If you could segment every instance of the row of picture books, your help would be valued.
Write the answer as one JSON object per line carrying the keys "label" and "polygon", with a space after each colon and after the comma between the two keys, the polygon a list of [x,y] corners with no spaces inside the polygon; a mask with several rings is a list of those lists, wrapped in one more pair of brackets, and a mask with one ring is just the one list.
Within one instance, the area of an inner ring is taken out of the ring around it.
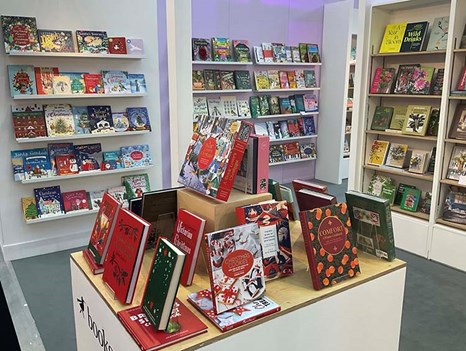
{"label": "row of picture books", "polygon": [[9,82],[11,97],[26,95],[60,95],[83,94],[141,94],[147,92],[145,78],[144,74],[133,74],[126,71],[108,70],[104,70],[100,73],[78,72],[59,72],[58,67],[35,67],[31,65],[7,65]]}
{"label": "row of picture books", "polygon": [[254,71],[254,77],[256,90],[277,89],[294,89],[313,88],[317,88],[317,84],[315,72],[314,70],[292,70],[288,71],[268,70],[262,70],[258,71]]}
{"label": "row of picture books", "polygon": [[269,116],[287,114],[310,112],[318,112],[318,100],[316,96],[312,94],[297,94],[287,97],[283,97],[267,95],[250,96],[248,100],[244,99],[239,99],[235,96],[222,96],[219,98],[193,97],[193,114],[194,122],[198,120],[200,116],[207,115],[218,117],[232,117],[255,118],[263,116]]}
{"label": "row of picture books", "polygon": [[423,196],[422,190],[411,184],[400,183],[397,185],[393,179],[387,176],[374,173],[370,180],[367,191],[370,194],[387,200],[390,206],[398,206],[403,210],[413,212],[420,212],[428,214],[430,213],[431,201],[432,196],[431,192],[425,192]]}
{"label": "row of picture books", "polygon": [[34,196],[21,198],[25,222],[39,218],[45,218],[54,216],[65,215],[69,213],[90,211],[93,210],[98,211],[103,198],[104,194],[107,193],[117,200],[123,208],[128,208],[131,199],[140,197],[142,193],[150,191],[149,179],[147,174],[140,174],[136,175],[124,176],[121,179],[123,185],[111,187],[105,190],[90,191],[82,190],[78,190],[62,192],[60,186],[52,186],[33,189]]}
{"label": "row of picture books", "polygon": [[372,130],[382,131],[394,133],[398,133],[419,136],[438,136],[438,129],[440,113],[440,109],[427,105],[397,105],[395,106],[377,106],[375,109],[370,128]]}
{"label": "row of picture books", "polygon": [[315,123],[313,115],[305,116],[294,119],[282,120],[278,121],[256,122],[254,124],[255,132],[256,134],[269,136],[270,140],[275,140],[284,139],[292,137],[307,136],[311,136],[316,134],[316,130]]}
{"label": "row of picture books", "polygon": [[[431,25],[430,35],[428,42],[426,39],[430,23],[427,21],[393,23],[386,25],[380,48],[379,53],[417,52],[422,51],[428,51],[445,50],[447,46],[447,42],[449,33],[449,16],[435,18]],[[462,41],[462,47],[464,47]]]}
{"label": "row of picture books", "polygon": [[49,104],[45,105],[35,104],[11,104],[12,115],[14,132],[17,139],[43,137],[57,137],[90,134],[101,134],[136,131],[150,131],[151,129],[148,111],[146,107],[127,107],[124,112],[112,112],[111,106],[107,105],[79,106],[72,106],[69,104]]}
{"label": "row of picture books", "polygon": [[408,170],[408,172],[422,174],[427,173],[425,172],[433,173],[435,160],[435,148],[432,152],[419,149],[409,149],[408,144],[390,143],[389,141],[381,140],[374,140],[372,144],[368,157],[367,164],[375,166],[385,166]]}
{"label": "row of picture books", "polygon": [[15,51],[30,52],[46,52],[69,53],[77,52],[87,54],[118,54],[141,55],[144,53],[143,39],[131,39],[119,36],[109,37],[106,31],[76,30],[76,35],[77,51],[76,50],[72,31],[68,30],[53,30],[37,29],[36,17],[7,16],[1,15],[1,22],[4,40],[5,52],[8,54]]}
{"label": "row of picture books", "polygon": [[270,145],[269,150],[269,163],[271,164],[281,162],[303,159],[317,159],[317,152],[315,143],[286,142],[288,143]]}
{"label": "row of picture books", "polygon": [[[251,62],[251,54],[249,40],[230,40],[229,38],[213,37],[212,39],[204,38],[192,38],[192,57],[193,61],[239,62]],[[258,46],[253,46],[254,58],[256,63],[306,63],[304,62],[316,63],[320,62],[320,57],[318,44],[300,43],[296,46],[290,46],[283,43],[262,43]]]}
{"label": "row of picture books", "polygon": [[141,145],[123,146],[119,150],[102,152],[102,148],[100,143],[87,144],[81,145],[73,145],[73,143],[50,143],[47,148],[41,148],[18,150],[11,151],[11,159],[13,174],[15,181],[29,180],[59,176],[65,176],[79,174],[87,172],[97,172],[148,166],[152,164],[151,155],[148,144]]}
{"label": "row of picture books", "polygon": [[438,69],[434,79],[435,68],[416,64],[401,64],[397,69],[393,67],[377,67],[375,71],[374,76],[370,90],[370,94],[391,94],[438,95],[442,94],[444,74],[444,68]]}

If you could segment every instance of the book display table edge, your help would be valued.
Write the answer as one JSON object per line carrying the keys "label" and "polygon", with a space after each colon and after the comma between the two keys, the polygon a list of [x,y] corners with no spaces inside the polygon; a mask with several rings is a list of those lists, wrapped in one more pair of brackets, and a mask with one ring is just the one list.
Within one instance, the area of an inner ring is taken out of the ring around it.
{"label": "book display table edge", "polygon": [[[303,243],[299,222],[290,222],[293,244],[294,274],[289,277],[267,282],[266,296],[281,305],[281,311],[223,333],[197,311],[187,300],[187,294],[210,287],[207,275],[196,273],[193,285],[189,287],[180,286],[177,297],[209,327],[207,332],[164,348],[162,350],[237,350],[240,346],[276,349],[283,347],[298,350],[308,350],[311,346],[317,346],[321,350],[334,350],[345,345],[351,349],[360,350],[376,349],[389,351],[398,350],[406,270],[406,263],[398,259],[388,262],[366,254],[359,253],[362,275],[319,291],[313,290]],[[117,318],[117,312],[140,304],[152,257],[154,250],[148,250],[145,254],[132,305],[124,305],[115,300],[111,292],[102,281],[102,275],[93,275],[81,251],[73,253],[70,258],[74,316],[78,351],[102,350],[107,351],[137,351],[139,347]]]}

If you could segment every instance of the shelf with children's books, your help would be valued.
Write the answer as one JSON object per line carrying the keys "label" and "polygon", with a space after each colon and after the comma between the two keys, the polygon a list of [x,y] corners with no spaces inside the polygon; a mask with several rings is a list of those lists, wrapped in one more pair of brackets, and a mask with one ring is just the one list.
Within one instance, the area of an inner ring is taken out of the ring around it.
{"label": "shelf with children's books", "polygon": [[429,51],[423,51],[405,52],[385,53],[377,53],[371,54],[371,57],[389,57],[408,56],[421,56],[428,55],[426,56],[437,55],[444,55],[446,54],[446,50],[433,50]]}
{"label": "shelf with children's books", "polygon": [[66,180],[85,177],[103,176],[122,173],[126,173],[137,172],[142,170],[146,170],[151,168],[155,165],[150,165],[146,166],[125,168],[103,171],[99,170],[95,171],[91,171],[83,172],[76,174],[57,176],[39,178],[24,180],[21,181],[22,184],[27,184],[44,182],[48,182]]}
{"label": "shelf with children's books", "polygon": [[202,94],[233,94],[250,93],[254,90],[250,89],[231,89],[229,90],[194,90],[191,92],[195,95]]}
{"label": "shelf with children's books", "polygon": [[295,159],[286,161],[276,162],[269,163],[269,165],[270,167],[280,165],[284,165],[288,164],[297,163],[303,162],[316,160],[318,158],[302,158],[298,159]]}
{"label": "shelf with children's books", "polygon": [[46,137],[26,138],[16,138],[17,143],[21,144],[32,143],[47,142],[51,142],[67,140],[75,140],[100,138],[113,137],[119,137],[130,136],[146,134],[151,132],[148,130],[141,131],[119,132],[111,133],[89,134],[79,134],[63,136]]}
{"label": "shelf with children's books", "polygon": [[266,89],[254,90],[254,93],[268,93],[275,92],[279,93],[282,92],[286,93],[291,92],[310,91],[318,91],[321,89],[318,87],[314,87],[316,88],[297,88],[277,89]]}
{"label": "shelf with children's books", "polygon": [[35,95],[16,95],[12,98],[15,100],[44,100],[67,99],[94,99],[98,98],[102,99],[111,98],[128,98],[143,97],[148,95],[145,93],[132,93],[128,94],[59,94],[45,95],[47,94],[39,95],[41,94]]}
{"label": "shelf with children's books", "polygon": [[14,51],[10,51],[9,56],[22,57],[46,57],[69,58],[76,58],[111,59],[127,59],[138,60],[146,58],[146,55],[118,54],[97,54],[73,52],[32,52]]}
{"label": "shelf with children's books", "polygon": [[429,214],[424,213],[419,211],[415,212],[407,211],[400,208],[400,206],[396,205],[391,206],[391,208],[392,211],[404,214],[421,219],[428,221],[429,219]]}
{"label": "shelf with children's books", "polygon": [[[429,95],[415,94],[417,95],[411,94],[377,94],[372,93],[368,94],[369,97],[386,98],[391,98],[412,99],[435,99],[439,100],[443,97],[440,95]],[[466,99],[466,94],[465,97]]]}
{"label": "shelf with children's books", "polygon": [[400,138],[415,139],[426,141],[437,141],[438,137],[436,136],[419,136],[407,134],[390,132],[385,131],[371,130],[366,130],[366,134],[370,134],[387,136]]}
{"label": "shelf with children's books", "polygon": [[88,215],[92,214],[96,214],[98,211],[98,209],[94,209],[90,210],[79,210],[71,212],[70,212],[60,215],[51,216],[39,218],[24,221],[29,225],[30,224],[34,224],[46,222],[71,218],[75,217]]}
{"label": "shelf with children's books", "polygon": [[405,177],[408,177],[426,181],[431,182],[433,181],[433,175],[431,174],[420,174],[408,172],[407,170],[398,169],[393,167],[385,166],[375,166],[366,164],[362,166],[364,169],[373,170],[384,173],[398,175]]}
{"label": "shelf with children's books", "polygon": [[262,66],[320,66],[323,64],[320,62],[317,63],[301,62],[257,62],[253,64],[255,65]]}
{"label": "shelf with children's books", "polygon": [[309,135],[292,137],[277,139],[271,139],[270,141],[271,145],[273,143],[285,143],[291,141],[296,141],[309,139],[316,138],[319,136],[316,134],[312,135]]}
{"label": "shelf with children's books", "polygon": [[203,65],[207,66],[212,65],[217,66],[215,65],[226,66],[250,66],[254,64],[251,62],[244,62],[224,61],[192,61],[192,65]]}

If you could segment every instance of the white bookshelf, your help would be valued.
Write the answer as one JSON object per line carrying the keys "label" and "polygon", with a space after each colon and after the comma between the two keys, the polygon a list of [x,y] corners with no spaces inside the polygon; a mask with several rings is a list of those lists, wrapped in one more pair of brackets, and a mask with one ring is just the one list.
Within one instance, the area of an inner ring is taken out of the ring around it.
{"label": "white bookshelf", "polygon": [[230,89],[228,90],[194,90],[191,92],[195,95],[210,94],[208,95],[215,94],[235,94],[250,93],[254,90],[250,89]]}
{"label": "white bookshelf", "polygon": [[128,98],[143,97],[148,95],[145,93],[133,93],[129,94],[64,94],[40,95],[42,94],[34,95],[17,95],[12,98],[15,100],[45,100],[66,99],[96,99],[101,98],[99,99],[106,98]]}
{"label": "white bookshelf", "polygon": [[316,138],[319,136],[316,134],[312,135],[300,136],[295,137],[291,137],[279,139],[271,139],[270,142],[271,144],[282,143],[290,142],[295,141],[307,140]]}
{"label": "white bookshelf", "polygon": [[316,160],[316,158],[304,158],[300,159],[294,159],[285,161],[269,163],[269,167],[277,166],[281,165],[285,165],[289,164],[305,162]]}
{"label": "white bookshelf", "polygon": [[318,91],[321,89],[318,87],[314,87],[316,88],[298,88],[278,89],[266,89],[254,90],[255,93],[279,93],[281,92],[286,93],[291,92],[314,91]]}
{"label": "white bookshelf", "polygon": [[51,52],[31,52],[11,51],[8,55],[11,57],[33,57],[37,58],[41,57],[70,58],[76,58],[83,59],[81,58],[102,59],[119,59],[138,60],[146,58],[146,55],[115,54],[93,54],[74,52],[69,53]]}
{"label": "white bookshelf", "polygon": [[93,139],[97,138],[98,139],[112,137],[121,137],[139,135],[151,133],[148,129],[143,131],[119,132],[112,133],[90,134],[80,134],[61,136],[47,137],[25,138],[17,138],[16,142],[20,144],[36,143],[45,142],[52,142],[70,140],[78,140]]}
{"label": "white bookshelf", "polygon": [[25,220],[26,224],[34,224],[52,221],[59,220],[67,219],[76,217],[85,216],[98,213],[98,209],[95,209],[91,210],[79,210],[63,214],[53,215],[48,216],[29,220]]}

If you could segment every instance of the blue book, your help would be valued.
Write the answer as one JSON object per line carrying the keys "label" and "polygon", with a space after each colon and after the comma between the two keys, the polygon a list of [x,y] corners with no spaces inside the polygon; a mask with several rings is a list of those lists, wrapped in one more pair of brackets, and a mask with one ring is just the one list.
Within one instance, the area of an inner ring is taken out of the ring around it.
{"label": "blue book", "polygon": [[36,85],[35,78],[34,70],[34,66],[30,65],[8,65],[8,75],[10,91],[12,97],[19,95],[37,95]]}
{"label": "blue book", "polygon": [[302,116],[303,127],[304,131],[304,135],[314,135],[315,133],[315,128],[314,117],[312,116]]}
{"label": "blue book", "polygon": [[87,106],[73,106],[72,109],[74,121],[75,131],[76,134],[91,134],[91,129],[90,120],[89,118]]}
{"label": "blue book", "polygon": [[134,74],[130,73],[129,76],[130,83],[131,93],[146,93],[147,91],[146,85],[145,78],[144,74]]}
{"label": "blue book", "polygon": [[36,203],[37,212],[40,218],[45,217],[56,215],[64,214],[64,208],[61,193],[60,186],[53,186],[49,187],[38,188],[34,189],[34,195]]}
{"label": "blue book", "polygon": [[15,182],[16,181],[20,181],[24,179],[24,157],[29,155],[31,150],[14,150],[10,152],[13,172]]}
{"label": "blue book", "polygon": [[39,149],[34,149],[28,150],[27,156],[26,154],[23,159],[24,175],[25,180],[41,178],[48,177],[52,176],[52,166],[50,161],[49,154],[47,148],[41,148]]}
{"label": "blue book", "polygon": [[127,71],[102,71],[102,79],[104,84],[105,94],[126,94],[131,92],[130,82],[129,77]]}
{"label": "blue book", "polygon": [[101,169],[102,157],[102,149],[100,143],[93,143],[95,144],[77,145],[74,147],[76,156],[78,162],[79,172],[93,171],[97,171]]}
{"label": "blue book", "polygon": [[58,174],[56,165],[55,158],[58,155],[75,155],[73,143],[49,143],[48,146],[48,151],[50,159],[51,165],[51,167],[53,175],[57,175]]}
{"label": "blue book", "polygon": [[124,168],[138,167],[147,166],[152,164],[151,156],[149,148],[149,145],[139,145],[127,146],[121,147],[121,154]]}
{"label": "blue book", "polygon": [[91,129],[91,134],[113,133],[115,132],[112,115],[111,106],[87,106],[90,123]]}
{"label": "blue book", "polygon": [[151,130],[150,122],[147,107],[127,107],[127,113],[128,117],[131,131]]}
{"label": "blue book", "polygon": [[123,165],[121,157],[121,153],[118,151],[110,151],[106,152],[103,152],[103,165],[102,169],[104,170],[108,170],[119,169],[123,168]]}

